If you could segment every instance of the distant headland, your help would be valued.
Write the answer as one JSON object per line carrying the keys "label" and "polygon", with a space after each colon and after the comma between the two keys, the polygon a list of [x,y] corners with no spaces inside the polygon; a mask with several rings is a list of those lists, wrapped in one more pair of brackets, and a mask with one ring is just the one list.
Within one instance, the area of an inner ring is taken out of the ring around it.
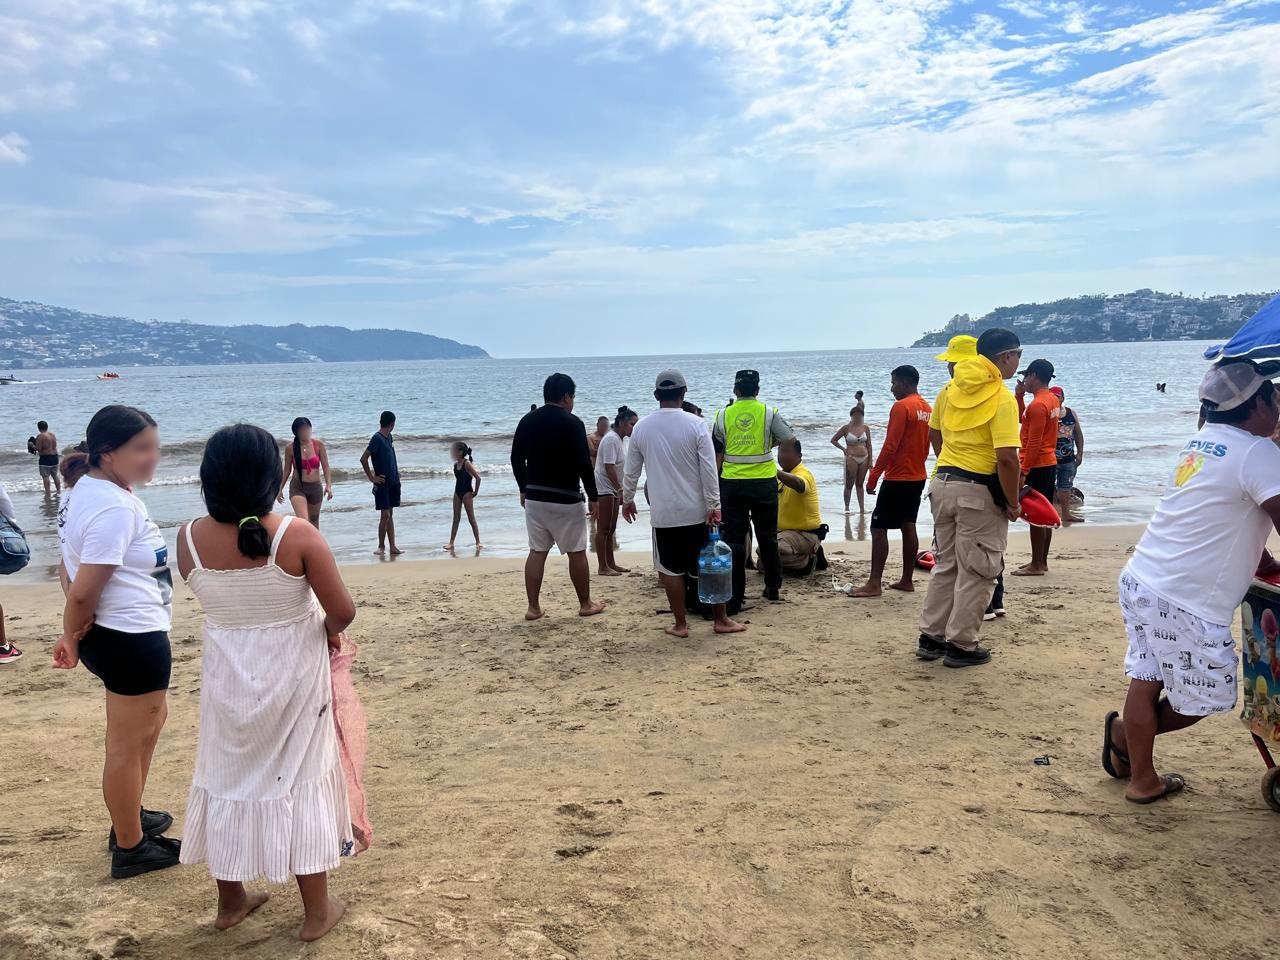
{"label": "distant headland", "polygon": [[968,314],[956,315],[943,329],[925,334],[912,345],[916,347],[942,347],[955,334],[977,334],[990,327],[1006,327],[1016,332],[1024,343],[1128,342],[1154,340],[1175,340],[1228,339],[1276,293],[1266,293],[1191,297],[1142,289],[1127,294],[1082,296],[1045,303],[1000,307],[974,320]]}
{"label": "distant headland", "polygon": [[422,333],[389,329],[348,329],[343,327],[294,324],[285,326],[251,325],[223,326],[185,322],[140,321],[128,318],[98,315],[42,304],[0,298],[0,370],[48,367],[114,367],[213,364],[489,358],[482,348]]}

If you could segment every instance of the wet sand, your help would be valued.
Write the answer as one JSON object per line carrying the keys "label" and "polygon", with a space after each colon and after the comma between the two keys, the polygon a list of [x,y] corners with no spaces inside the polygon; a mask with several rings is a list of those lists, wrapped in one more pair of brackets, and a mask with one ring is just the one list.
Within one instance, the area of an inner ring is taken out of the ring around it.
{"label": "wet sand", "polygon": [[[1280,819],[1261,803],[1261,763],[1235,715],[1211,720],[1158,746],[1161,765],[1190,777],[1186,795],[1145,809],[1128,804],[1098,766],[1102,716],[1123,698],[1123,638],[1113,586],[1137,527],[1097,527],[1059,533],[1049,578],[1008,578],[1007,619],[983,628],[997,659],[988,667],[954,671],[913,658],[921,593],[857,602],[833,593],[829,576],[785,584],[786,604],[755,603],[747,633],[721,639],[699,620],[688,642],[665,637],[665,605],[646,554],[627,557],[637,573],[592,585],[610,605],[604,617],[577,618],[563,560],[549,563],[543,621],[526,625],[518,560],[407,560],[346,570],[360,610],[351,635],[362,648],[356,676],[370,721],[369,789],[376,845],[337,871],[332,886],[350,909],[332,935],[306,948],[293,938],[302,914],[294,886],[271,887],[272,901],[229,933],[213,931],[214,888],[204,868],[184,867],[123,882],[111,882],[99,781],[103,742],[101,685],[82,668],[69,675],[47,667],[60,609],[55,585],[4,592],[10,635],[28,655],[0,672],[1,775],[7,812],[0,833],[0,957],[7,958],[482,958],[1027,958],[1274,957],[1279,928],[1273,903],[1280,884]],[[182,816],[195,751],[201,619],[188,590],[177,590],[171,715],[155,760],[146,804]],[[842,581],[866,576],[865,543],[831,559]],[[1011,542],[1009,567],[1026,560],[1025,535]]]}

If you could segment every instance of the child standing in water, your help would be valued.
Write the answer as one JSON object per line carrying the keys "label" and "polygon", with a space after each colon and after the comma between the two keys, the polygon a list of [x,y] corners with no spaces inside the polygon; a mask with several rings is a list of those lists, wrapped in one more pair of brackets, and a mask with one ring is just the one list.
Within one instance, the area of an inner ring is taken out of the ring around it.
{"label": "child standing in water", "polygon": [[454,441],[451,447],[455,485],[453,500],[453,518],[450,539],[443,549],[453,552],[462,512],[464,507],[474,536],[476,553],[482,549],[474,509],[474,500],[480,488],[481,479],[474,465],[471,448],[463,441]]}
{"label": "child standing in water", "polygon": [[208,515],[186,524],[178,536],[178,567],[205,611],[199,735],[181,854],[182,863],[207,862],[218,889],[217,929],[234,927],[269,898],[265,892],[247,892],[243,883],[261,877],[278,884],[295,875],[305,914],[298,935],[304,942],[319,939],[339,921],[346,906],[328,894],[327,875],[354,846],[346,779],[341,762],[333,712],[329,648],[336,649],[356,610],[325,539],[311,524],[271,514],[283,473],[275,438],[259,427],[240,423],[217,431],[208,441],[199,473]]}

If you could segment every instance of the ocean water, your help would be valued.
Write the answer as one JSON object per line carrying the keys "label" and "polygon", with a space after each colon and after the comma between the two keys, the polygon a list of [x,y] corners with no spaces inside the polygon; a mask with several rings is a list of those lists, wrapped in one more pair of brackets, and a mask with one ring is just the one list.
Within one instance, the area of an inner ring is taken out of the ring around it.
{"label": "ocean water", "polygon": [[[449,532],[453,483],[448,448],[454,438],[470,443],[483,481],[476,510],[487,555],[518,555],[525,551],[523,516],[508,460],[511,435],[518,421],[541,396],[541,383],[551,371],[568,372],[578,384],[575,412],[588,426],[624,403],[642,414],[654,408],[652,379],[665,366],[679,366],[690,384],[689,398],[710,414],[729,399],[735,370],[748,366],[762,372],[761,396],[784,413],[804,443],[805,461],[818,480],[830,543],[867,537],[866,518],[843,514],[842,456],[828,441],[845,420],[856,389],[863,389],[877,450],[890,404],[889,371],[898,364],[912,363],[922,372],[921,391],[931,401],[947,376],[933,349],[896,349],[773,354],[506,360],[456,360],[308,365],[258,365],[124,369],[119,381],[98,381],[94,370],[17,371],[24,383],[0,386],[5,428],[0,441],[0,474],[33,545],[33,564],[15,579],[53,577],[57,569],[56,504],[43,496],[35,461],[25,450],[37,420],[46,419],[66,449],[78,442],[91,415],[106,403],[124,402],[146,409],[158,420],[165,457],[155,481],[138,492],[171,543],[179,524],[203,513],[197,478],[203,440],[217,427],[240,420],[260,424],[285,441],[294,416],[307,415],[329,447],[336,497],[326,504],[321,526],[341,562],[372,562],[378,515],[358,460],[384,408],[397,413],[396,441],[402,474],[404,506],[397,512],[397,538],[408,559],[441,556]],[[1025,356],[1050,358],[1086,434],[1086,456],[1076,484],[1087,495],[1085,513],[1092,524],[1146,521],[1163,487],[1176,452],[1195,429],[1204,344],[1189,342],[1033,346]],[[649,549],[647,512],[633,525],[620,524],[622,549]],[[459,556],[472,541],[464,517],[459,536]],[[922,538],[929,537],[927,507],[921,510]],[[1155,392],[1156,381],[1168,381],[1167,394]]]}

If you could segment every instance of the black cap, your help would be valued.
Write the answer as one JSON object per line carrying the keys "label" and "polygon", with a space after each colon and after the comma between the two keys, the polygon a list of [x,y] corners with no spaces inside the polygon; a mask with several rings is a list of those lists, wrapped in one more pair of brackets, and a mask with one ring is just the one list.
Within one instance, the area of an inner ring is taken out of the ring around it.
{"label": "black cap", "polygon": [[1019,372],[1019,376],[1035,375],[1040,381],[1047,383],[1052,380],[1055,375],[1054,365],[1046,359],[1035,359],[1024,370]]}
{"label": "black cap", "polygon": [[990,328],[979,336],[976,348],[978,354],[992,360],[1000,354],[1021,348],[1020,341],[1016,334],[1005,328]]}
{"label": "black cap", "polygon": [[760,376],[758,371],[745,369],[737,371],[735,375],[735,388],[744,388],[749,394],[759,389]]}

